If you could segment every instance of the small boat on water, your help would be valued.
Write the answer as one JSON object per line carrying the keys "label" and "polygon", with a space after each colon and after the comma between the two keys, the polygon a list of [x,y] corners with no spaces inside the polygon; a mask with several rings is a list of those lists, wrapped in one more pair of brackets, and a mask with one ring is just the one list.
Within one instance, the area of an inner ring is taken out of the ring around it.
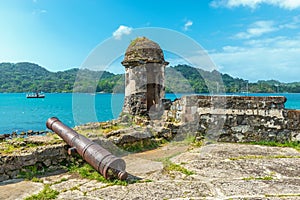
{"label": "small boat on water", "polygon": [[45,94],[36,92],[36,93],[27,94],[26,97],[27,98],[45,98]]}

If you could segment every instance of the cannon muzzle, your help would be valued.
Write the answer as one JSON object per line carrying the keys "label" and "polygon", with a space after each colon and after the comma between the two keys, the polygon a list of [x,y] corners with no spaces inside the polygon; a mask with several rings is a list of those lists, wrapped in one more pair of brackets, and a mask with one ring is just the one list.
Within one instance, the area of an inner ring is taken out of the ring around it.
{"label": "cannon muzzle", "polygon": [[75,148],[78,154],[80,154],[84,160],[88,162],[91,166],[103,175],[106,179],[110,179],[117,178],[124,181],[127,177],[127,172],[125,171],[126,165],[124,160],[115,156],[102,147],[98,144],[78,133],[64,124],[56,117],[52,117],[47,120],[46,124],[47,128],[53,131],[57,134],[73,149]]}

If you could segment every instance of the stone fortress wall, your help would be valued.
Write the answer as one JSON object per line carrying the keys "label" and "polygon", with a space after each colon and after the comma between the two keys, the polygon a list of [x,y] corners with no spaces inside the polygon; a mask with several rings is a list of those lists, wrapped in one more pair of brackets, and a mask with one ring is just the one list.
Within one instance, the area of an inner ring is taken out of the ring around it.
{"label": "stone fortress wall", "polygon": [[300,111],[296,110],[291,110],[285,109],[284,105],[286,101],[286,97],[265,97],[243,96],[210,96],[192,95],[190,96],[185,96],[172,102],[167,115],[167,120],[181,123],[183,125],[191,125],[193,129],[208,138],[213,140],[225,142],[230,142],[275,141],[279,142],[292,141],[300,141]]}
{"label": "stone fortress wall", "polygon": [[237,142],[264,141],[277,141],[282,142],[287,141],[300,140],[300,130],[299,126],[300,116],[300,111],[285,109],[284,104],[286,101],[286,97],[259,97],[237,96],[185,96],[175,102],[171,102],[163,99],[164,93],[164,68],[168,63],[164,58],[163,51],[158,44],[144,37],[133,40],[127,49],[122,63],[125,68],[125,100],[123,112],[134,116],[146,116],[152,119],[157,119],[162,112],[162,107],[168,110],[167,117],[162,116],[160,121],[173,122],[180,128],[173,132],[180,132],[201,134],[213,140],[220,141]]}
{"label": "stone fortress wall", "polygon": [[[160,121],[167,123],[172,125],[171,132],[176,132],[178,138],[183,133],[201,134],[210,140],[222,142],[229,142],[276,141],[280,142],[293,141],[300,141],[300,110],[290,110],[283,108],[286,101],[286,97],[265,97],[231,96],[208,96],[193,95],[185,96],[170,103],[165,111],[166,115],[162,115]],[[35,166],[41,168],[53,168],[60,167],[60,162],[67,162],[71,158],[67,154],[67,145],[63,144],[57,144],[55,145],[38,147],[37,151],[10,155],[0,156],[0,182],[17,177],[22,172],[26,173],[32,170],[30,167]],[[138,140],[142,138],[135,138]],[[150,133],[149,137],[152,137]]]}
{"label": "stone fortress wall", "polygon": [[[129,46],[122,63],[125,67],[125,98],[122,115],[127,117],[147,119],[147,127],[140,127],[139,131],[132,129],[117,130],[105,136],[111,135],[114,142],[128,138],[126,141],[130,144],[134,141],[148,140],[156,137],[160,137],[168,140],[181,135],[188,133],[205,136],[208,140],[226,142],[237,142],[270,141],[282,142],[291,141],[300,141],[300,111],[285,109],[284,105],[286,101],[286,97],[259,97],[237,96],[205,96],[195,95],[185,96],[172,102],[163,98],[165,93],[164,76],[165,66],[169,63],[164,60],[164,55],[158,44],[144,37],[135,39]],[[12,155],[2,156],[0,153],[0,182],[8,179],[15,178],[22,172],[31,171],[30,166],[47,167],[55,167],[60,163],[69,159],[65,145],[56,145],[40,147],[34,152],[26,152],[19,155]],[[152,123],[154,132],[150,132],[148,127],[152,122],[159,121],[159,127],[155,127],[155,123]],[[114,138],[116,134],[118,138]]]}
{"label": "stone fortress wall", "polygon": [[10,179],[18,178],[22,173],[24,174],[29,173],[27,174],[34,173],[34,168],[40,172],[42,172],[47,168],[48,171],[60,169],[61,168],[60,164],[64,162],[68,162],[69,158],[70,158],[67,153],[67,145],[63,144],[55,144],[57,145],[41,146],[36,149],[37,150],[19,153],[15,153],[7,155],[0,155],[0,182]]}

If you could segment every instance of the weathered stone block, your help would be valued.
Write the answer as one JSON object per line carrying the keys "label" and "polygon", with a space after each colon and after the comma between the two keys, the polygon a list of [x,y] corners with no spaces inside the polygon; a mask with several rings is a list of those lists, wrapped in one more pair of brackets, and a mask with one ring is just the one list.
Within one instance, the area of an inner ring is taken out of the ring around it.
{"label": "weathered stone block", "polygon": [[0,177],[0,182],[4,181],[9,179],[9,176],[5,174],[1,174]]}
{"label": "weathered stone block", "polygon": [[51,165],[52,161],[49,159],[47,159],[43,161],[43,164],[47,167],[49,167]]}
{"label": "weathered stone block", "polygon": [[[291,132],[297,132],[300,128],[300,111],[290,110],[284,110],[285,97],[262,97],[228,96],[185,96],[181,98],[180,104],[183,108],[183,111],[180,116],[178,109],[176,110],[177,103],[176,105],[175,101],[171,107],[177,115],[176,116],[181,118],[183,123],[189,123],[194,121],[198,121],[200,126],[206,128],[201,132],[210,133],[214,130],[222,133],[222,140],[233,141],[258,141],[262,140],[285,141],[291,140]],[[298,134],[293,137],[293,138],[297,138]],[[230,137],[231,138],[223,139],[226,137]],[[196,99],[197,99],[197,103],[195,104]]]}

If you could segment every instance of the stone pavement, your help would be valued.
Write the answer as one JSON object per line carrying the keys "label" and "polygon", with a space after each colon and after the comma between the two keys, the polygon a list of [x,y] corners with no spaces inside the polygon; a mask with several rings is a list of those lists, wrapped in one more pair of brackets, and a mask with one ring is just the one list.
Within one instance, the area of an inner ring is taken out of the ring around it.
{"label": "stone pavement", "polygon": [[[290,148],[272,147],[253,145],[221,143],[215,144],[211,144],[200,147],[188,148],[184,145],[176,144],[171,143],[161,148],[154,150],[136,154],[132,154],[124,157],[127,164],[127,171],[133,176],[141,178],[141,182],[130,184],[126,186],[114,185],[110,186],[108,184],[81,178],[73,174],[65,173],[41,178],[44,183],[35,183],[30,181],[8,182],[0,185],[0,199],[22,199],[42,190],[45,184],[51,184],[52,189],[59,191],[58,199],[172,199],[284,199],[300,199],[300,152]],[[162,160],[168,160],[193,173],[192,175],[187,175],[179,170],[175,171],[164,168]],[[62,178],[66,181],[61,182]]]}

